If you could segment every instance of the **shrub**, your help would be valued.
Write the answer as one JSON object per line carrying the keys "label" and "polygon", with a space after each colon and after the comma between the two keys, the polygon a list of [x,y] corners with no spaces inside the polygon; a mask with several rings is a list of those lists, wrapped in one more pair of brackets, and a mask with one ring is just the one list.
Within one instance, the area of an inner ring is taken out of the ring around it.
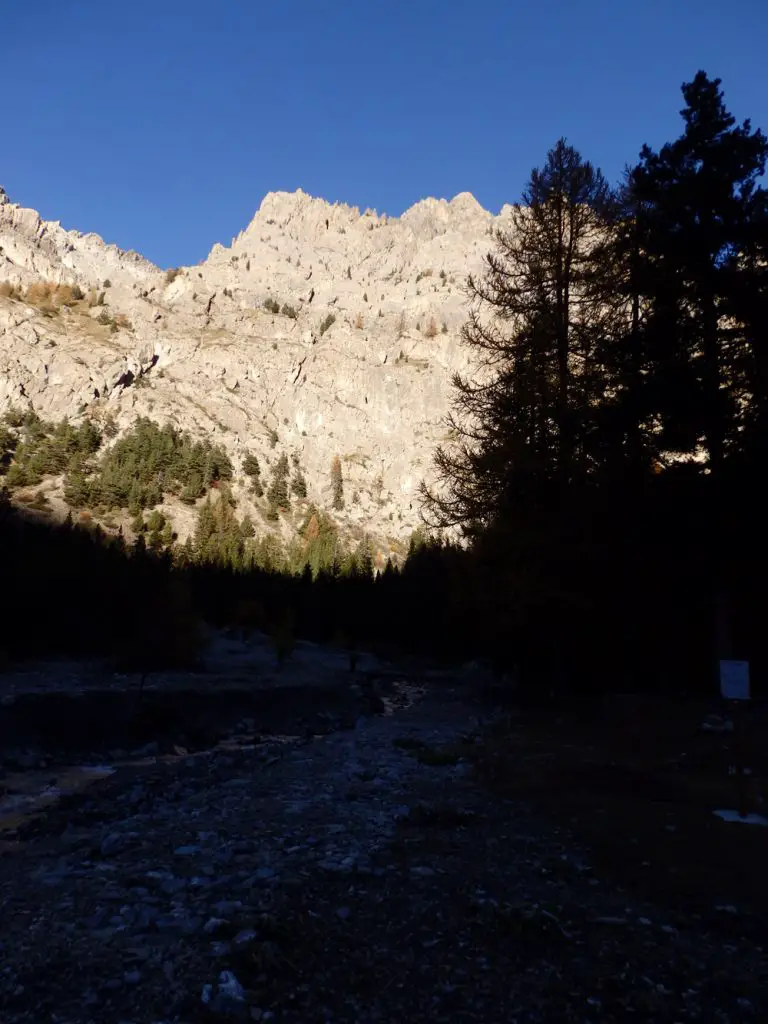
{"label": "shrub", "polygon": [[52,292],[52,300],[56,306],[73,306],[77,300],[72,286],[68,284],[63,284],[56,287]]}
{"label": "shrub", "polygon": [[105,289],[112,287],[112,283],[110,279],[105,279],[103,282],[102,287]]}
{"label": "shrub", "polygon": [[283,305],[281,310],[282,314],[294,320],[298,318],[298,313],[296,309],[287,303]]}
{"label": "shrub", "polygon": [[433,272],[432,268],[427,268],[417,274],[416,281],[417,283],[423,279],[432,276]]}
{"label": "shrub", "polygon": [[329,313],[325,318],[320,325],[319,330],[320,335],[323,336],[330,327],[335,323],[336,319],[335,314]]}
{"label": "shrub", "polygon": [[166,519],[163,513],[156,509],[153,509],[147,518],[146,527],[150,532],[160,532],[166,524]]}
{"label": "shrub", "polygon": [[28,303],[42,310],[53,310],[52,295],[52,286],[47,282],[35,282],[27,287],[25,298]]}
{"label": "shrub", "polygon": [[165,277],[165,281],[166,285],[172,284],[181,273],[181,268],[177,267],[175,268],[169,268],[166,272]]}
{"label": "shrub", "polygon": [[270,312],[274,314],[279,314],[280,310],[279,302],[270,298],[266,298],[263,303],[263,308]]}
{"label": "shrub", "polygon": [[104,435],[109,439],[116,437],[118,432],[118,427],[114,417],[110,414],[104,419],[103,431]]}
{"label": "shrub", "polygon": [[13,299],[19,299],[21,296],[20,290],[18,285],[15,285],[7,280],[0,283],[0,297],[3,297]]}

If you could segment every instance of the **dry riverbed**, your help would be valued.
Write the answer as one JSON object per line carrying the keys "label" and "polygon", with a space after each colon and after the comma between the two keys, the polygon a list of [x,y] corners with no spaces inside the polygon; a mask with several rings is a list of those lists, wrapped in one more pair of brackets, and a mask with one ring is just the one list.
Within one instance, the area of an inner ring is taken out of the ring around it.
{"label": "dry riverbed", "polygon": [[[239,1020],[292,1022],[457,1021],[491,1022],[739,1021],[766,1019],[764,917],[712,890],[706,910],[639,889],[605,862],[571,806],[547,807],[540,791],[541,748],[511,721],[496,720],[462,681],[402,679],[380,689],[380,704],[323,735],[305,734],[188,755],[147,756],[59,802],[19,830],[0,858],[0,1019],[5,1024],[139,1024]],[[505,759],[519,746],[519,778],[499,777]]]}

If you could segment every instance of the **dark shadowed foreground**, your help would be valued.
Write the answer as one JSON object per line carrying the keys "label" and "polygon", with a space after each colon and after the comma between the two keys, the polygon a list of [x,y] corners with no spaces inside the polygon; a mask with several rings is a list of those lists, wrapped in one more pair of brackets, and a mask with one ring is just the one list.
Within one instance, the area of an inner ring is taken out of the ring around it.
{"label": "dark shadowed foreground", "polygon": [[711,813],[722,799],[723,735],[698,728],[707,709],[698,704],[624,707],[594,703],[574,711],[494,713],[456,676],[391,687],[379,711],[329,735],[176,758],[123,769],[26,826],[0,857],[0,912],[3,921],[0,1016],[5,1024],[100,1024],[245,1020],[310,1022],[425,1021],[731,1022],[766,1019],[764,934],[768,911],[763,873],[768,829],[721,823]]}

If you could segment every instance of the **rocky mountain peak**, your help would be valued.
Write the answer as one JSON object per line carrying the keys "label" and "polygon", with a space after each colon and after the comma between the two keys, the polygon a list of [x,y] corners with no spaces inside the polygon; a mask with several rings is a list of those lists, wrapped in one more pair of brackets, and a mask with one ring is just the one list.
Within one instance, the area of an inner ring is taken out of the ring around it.
{"label": "rocky mountain peak", "polygon": [[[365,529],[394,543],[418,525],[417,485],[430,474],[433,449],[443,434],[452,374],[468,367],[459,331],[467,313],[463,286],[467,273],[477,269],[489,245],[489,227],[504,220],[509,210],[494,218],[466,191],[450,199],[424,199],[397,218],[297,192],[269,192],[246,228],[227,246],[217,243],[202,263],[165,273],[139,255],[106,243],[97,235],[69,231],[5,199],[0,204],[0,283],[9,282],[0,293],[0,406],[31,406],[46,418],[113,417],[124,430],[141,414],[222,443],[238,465],[247,451],[257,454],[266,468],[283,452],[300,463],[308,485],[308,500],[330,507],[330,461],[341,458],[345,483],[345,510],[338,515],[352,531]],[[43,303],[31,284],[79,285],[85,298],[72,301],[52,292]],[[243,486],[236,494],[244,509],[254,504]],[[250,509],[258,522],[258,503]]]}

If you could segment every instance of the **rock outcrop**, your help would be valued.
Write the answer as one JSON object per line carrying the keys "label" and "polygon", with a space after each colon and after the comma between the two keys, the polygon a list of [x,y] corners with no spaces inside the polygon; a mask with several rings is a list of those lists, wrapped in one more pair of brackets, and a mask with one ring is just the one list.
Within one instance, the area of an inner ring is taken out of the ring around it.
{"label": "rock outcrop", "polygon": [[449,406],[451,375],[468,367],[459,331],[466,317],[466,273],[479,269],[494,227],[508,220],[508,207],[495,218],[465,192],[450,201],[425,199],[397,218],[313,198],[303,192],[267,194],[249,226],[227,246],[217,243],[201,264],[164,272],[137,254],[41,219],[36,212],[16,206],[0,189],[0,281],[25,290],[40,281],[79,286],[86,298],[70,304],[45,303],[0,293],[0,408],[31,406],[46,418],[112,415],[121,429],[143,414],[213,438],[227,448],[236,465],[248,450],[270,462],[278,451],[299,455],[312,501],[330,504],[330,462],[336,454],[343,460],[347,519],[381,536],[404,537],[418,524],[417,487],[431,471],[431,456]]}

